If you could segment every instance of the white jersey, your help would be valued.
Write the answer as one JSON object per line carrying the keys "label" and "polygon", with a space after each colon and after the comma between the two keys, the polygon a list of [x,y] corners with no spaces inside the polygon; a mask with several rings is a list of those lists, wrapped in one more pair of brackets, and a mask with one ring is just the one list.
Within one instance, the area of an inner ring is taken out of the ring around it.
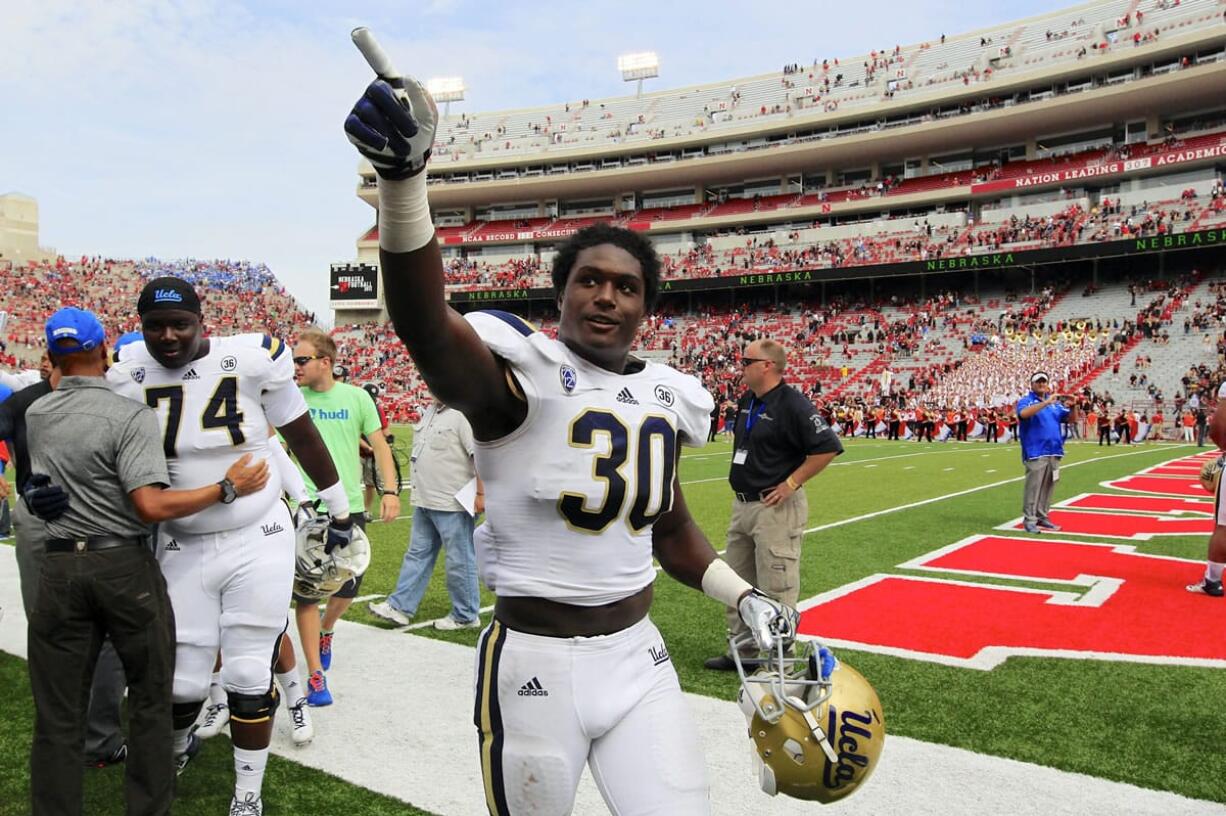
{"label": "white jersey", "polygon": [[486,488],[487,521],[474,535],[482,581],[499,596],[534,596],[582,606],[603,605],[630,596],[653,582],[652,523],[671,507],[677,444],[698,447],[706,443],[713,400],[696,378],[650,361],[637,373],[615,374],[588,362],[513,315],[502,312],[475,312],[465,316],[489,349],[507,362],[528,403],[527,417],[519,428],[499,441],[476,443],[476,468]]}
{"label": "white jersey", "polygon": [[[158,414],[171,482],[174,489],[189,489],[217,483],[240,455],[250,452],[255,460],[270,458],[269,425],[280,427],[307,413],[308,408],[294,379],[291,351],[279,340],[259,333],[209,338],[209,354],[176,369],[165,368],[152,357],[144,343],[129,343],[116,354],[106,376],[114,392],[149,405]],[[164,523],[171,532],[198,533],[218,532],[246,526],[264,517],[282,493],[279,472],[270,462],[270,478],[264,489],[228,504],[216,504],[190,516]]]}

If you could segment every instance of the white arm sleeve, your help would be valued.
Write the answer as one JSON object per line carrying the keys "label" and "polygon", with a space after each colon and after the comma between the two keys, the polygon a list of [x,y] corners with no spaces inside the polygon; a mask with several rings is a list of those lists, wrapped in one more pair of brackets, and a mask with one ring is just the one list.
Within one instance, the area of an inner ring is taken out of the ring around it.
{"label": "white arm sleeve", "polygon": [[305,482],[301,472],[291,459],[277,438],[270,436],[269,445],[272,461],[280,476],[284,493],[296,502],[301,504],[309,502],[309,496]]}

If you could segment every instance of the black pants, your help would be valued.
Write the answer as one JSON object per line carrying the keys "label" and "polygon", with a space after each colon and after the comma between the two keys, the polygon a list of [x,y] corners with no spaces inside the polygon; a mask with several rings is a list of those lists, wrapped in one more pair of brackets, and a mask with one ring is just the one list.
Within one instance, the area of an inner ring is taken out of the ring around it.
{"label": "black pants", "polygon": [[1120,444],[1131,444],[1131,429],[1129,424],[1126,423],[1118,426],[1117,430]]}
{"label": "black pants", "polygon": [[956,441],[967,441],[968,427],[967,421],[963,420],[956,423]]}
{"label": "black pants", "polygon": [[1111,446],[1110,430],[1110,426],[1099,426],[1099,436],[1098,443],[1101,447],[1105,438],[1107,446]]}
{"label": "black pants", "polygon": [[876,438],[875,420],[869,419],[865,420],[866,431],[865,438]]}
{"label": "black pants", "polygon": [[999,427],[997,423],[993,422],[988,422],[985,426],[986,441],[992,443],[998,442],[999,434]]}
{"label": "black pants", "polygon": [[899,440],[900,422],[898,421],[890,421],[888,424],[888,429],[887,440]]}
{"label": "black pants", "polygon": [[38,595],[29,623],[29,669],[36,713],[30,768],[31,812],[37,816],[76,816],[82,812],[83,741],[91,681],[103,640],[109,636],[124,666],[129,692],[129,752],[125,767],[125,788],[128,816],[156,816],[169,813],[174,792],[175,772],[172,750],[171,692],[174,668],[175,624],[165,581],[150,550],[135,545],[96,552],[48,553],[40,576]]}

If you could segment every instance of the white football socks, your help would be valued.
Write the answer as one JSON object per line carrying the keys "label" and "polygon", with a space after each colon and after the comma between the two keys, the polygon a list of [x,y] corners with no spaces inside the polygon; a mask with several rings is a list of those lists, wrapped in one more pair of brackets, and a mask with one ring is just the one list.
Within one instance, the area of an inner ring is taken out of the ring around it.
{"label": "white football socks", "polygon": [[192,727],[182,729],[175,729],[173,733],[173,754],[176,758],[185,753],[189,744]]}
{"label": "white football socks", "polygon": [[1222,581],[1224,570],[1226,570],[1226,563],[1219,563],[1209,561],[1207,565],[1205,576],[1207,580],[1214,582],[1218,582]]}
{"label": "white football socks", "polygon": [[296,705],[300,700],[306,696],[306,690],[296,665],[283,672],[276,672],[277,680],[281,687],[285,703],[290,706]]}
{"label": "white football socks", "polygon": [[235,788],[235,798],[242,801],[249,792],[257,799],[261,797],[262,782],[267,764],[269,752],[269,748],[253,750],[234,747],[234,764],[236,777]]}
{"label": "white football socks", "polygon": [[225,690],[221,683],[221,676],[220,672],[214,672],[211,677],[211,681],[209,691],[209,705],[228,704],[228,698]]}

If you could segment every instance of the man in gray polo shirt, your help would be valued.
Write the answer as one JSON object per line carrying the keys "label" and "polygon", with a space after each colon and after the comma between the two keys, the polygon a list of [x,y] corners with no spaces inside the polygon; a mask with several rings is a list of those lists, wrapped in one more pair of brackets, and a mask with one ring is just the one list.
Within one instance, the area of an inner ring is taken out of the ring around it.
{"label": "man in gray polo shirt", "polygon": [[39,591],[29,617],[29,669],[36,714],[29,780],[33,815],[81,813],[84,717],[83,679],[91,677],[103,640],[109,636],[124,665],[129,692],[130,751],[126,767],[126,796],[129,816],[169,813],[174,791],[175,767],[172,746],[171,689],[175,648],[174,618],[165,582],[147,542],[148,524],[189,515],[217,503],[261,489],[269,477],[266,462],[251,466],[247,455],[231,466],[222,482],[190,490],[166,490],[169,480],[159,425],[151,408],[112,393],[105,380],[106,352],[103,327],[91,313],[70,307],[59,310],[46,322],[47,345],[63,375],[57,389],[31,405],[25,414],[32,472],[22,496],[29,509],[45,522],[45,557],[39,578]]}
{"label": "man in gray polo shirt", "polygon": [[412,503],[414,507],[410,543],[403,560],[396,587],[386,601],[369,604],[373,614],[401,625],[410,623],[426,590],[440,550],[446,549],[446,585],[453,606],[447,616],[435,622],[435,628],[446,630],[479,628],[479,593],[474,539],[474,516],[458,501],[457,494],[475,480],[474,512],[478,515],[484,508],[483,486],[476,478],[473,433],[466,416],[436,400],[414,431],[411,470]]}

